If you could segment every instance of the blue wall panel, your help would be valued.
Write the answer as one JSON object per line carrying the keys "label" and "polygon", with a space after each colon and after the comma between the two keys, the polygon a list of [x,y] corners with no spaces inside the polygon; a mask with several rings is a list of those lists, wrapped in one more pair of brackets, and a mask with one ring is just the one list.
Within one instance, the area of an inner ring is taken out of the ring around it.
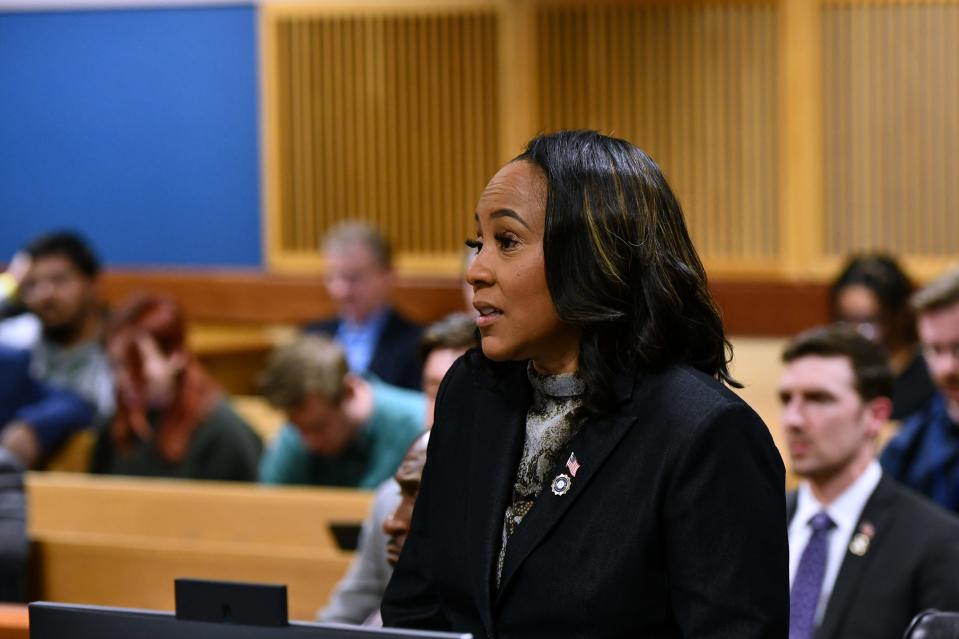
{"label": "blue wall panel", "polygon": [[112,265],[257,266],[261,264],[256,15],[253,6],[207,8],[0,14],[0,263],[31,236],[54,227],[78,227],[91,238],[105,262]]}

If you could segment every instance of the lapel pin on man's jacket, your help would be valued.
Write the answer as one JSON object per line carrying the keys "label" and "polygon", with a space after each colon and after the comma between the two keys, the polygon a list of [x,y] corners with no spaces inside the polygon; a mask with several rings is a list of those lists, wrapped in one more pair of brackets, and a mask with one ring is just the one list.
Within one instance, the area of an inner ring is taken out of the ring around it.
{"label": "lapel pin on man's jacket", "polygon": [[872,537],[875,535],[875,528],[869,521],[865,521],[860,524],[859,529],[852,539],[849,546],[849,551],[855,555],[861,557],[868,552]]}
{"label": "lapel pin on man's jacket", "polygon": [[552,482],[551,489],[554,495],[559,496],[565,495],[570,490],[572,483],[572,478],[575,477],[581,465],[576,458],[575,453],[572,452],[565,466],[570,474],[562,473],[556,476]]}

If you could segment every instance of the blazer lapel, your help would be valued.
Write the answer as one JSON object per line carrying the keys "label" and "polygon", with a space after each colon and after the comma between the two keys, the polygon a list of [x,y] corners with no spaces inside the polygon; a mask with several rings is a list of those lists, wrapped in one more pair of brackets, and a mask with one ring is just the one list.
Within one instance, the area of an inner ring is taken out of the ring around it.
{"label": "blazer lapel", "polygon": [[525,374],[525,367],[517,367],[519,374],[509,374],[492,389],[476,389],[483,395],[474,418],[476,426],[472,431],[474,439],[471,443],[474,454],[471,459],[468,514],[470,518],[470,542],[468,546],[481,614],[490,637],[494,635],[492,616],[492,593],[494,558],[499,548],[504,514],[512,493],[512,486],[525,438],[525,421],[531,393]]}
{"label": "blazer lapel", "polygon": [[893,515],[889,502],[888,481],[884,475],[866,504],[853,533],[853,539],[865,528],[871,528],[872,534],[865,552],[857,555],[847,547],[842,563],[830,596],[822,622],[815,634],[816,639],[840,638],[842,624],[856,594],[866,569],[879,550],[884,540],[883,531],[889,529]]}
{"label": "blazer lapel", "polygon": [[[510,539],[505,559],[499,592],[500,597],[508,588],[512,577],[530,554],[546,537],[576,500],[586,491],[589,484],[602,468],[604,462],[636,420],[636,416],[616,415],[585,423],[566,447],[557,465],[545,479],[545,486],[520,525]],[[560,473],[570,474],[565,465],[569,457],[570,452],[574,452],[580,465],[568,491],[561,495],[554,494],[551,489],[552,480]]]}

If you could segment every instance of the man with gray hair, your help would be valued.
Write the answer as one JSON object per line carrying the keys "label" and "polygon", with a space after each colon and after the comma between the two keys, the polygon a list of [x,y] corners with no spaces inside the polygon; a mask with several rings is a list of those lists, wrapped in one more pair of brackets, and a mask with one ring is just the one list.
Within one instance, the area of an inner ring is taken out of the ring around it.
{"label": "man with gray hair", "polygon": [[424,414],[424,399],[422,394],[388,385],[372,375],[359,376],[349,372],[343,350],[331,340],[322,336],[304,336],[272,354],[260,381],[260,391],[272,405],[284,411],[290,423],[283,427],[263,456],[260,467],[260,482],[275,484],[297,484],[341,486],[372,489],[390,477],[398,466],[410,444],[422,429]]}
{"label": "man with gray hair", "polygon": [[370,371],[387,383],[419,391],[421,380],[421,364],[417,352],[422,330],[398,314],[388,302],[394,278],[391,249],[385,237],[372,227],[362,222],[348,221],[334,226],[323,240],[326,289],[336,309],[337,317],[307,325],[306,332],[327,334],[343,347],[350,371],[358,375]]}
{"label": "man with gray hair", "polygon": [[898,434],[887,446],[881,457],[882,468],[889,474],[953,512],[959,512],[959,269],[955,269],[938,278],[913,296],[911,303],[917,317],[917,326],[920,344],[931,376],[939,391],[927,405],[904,421]]}

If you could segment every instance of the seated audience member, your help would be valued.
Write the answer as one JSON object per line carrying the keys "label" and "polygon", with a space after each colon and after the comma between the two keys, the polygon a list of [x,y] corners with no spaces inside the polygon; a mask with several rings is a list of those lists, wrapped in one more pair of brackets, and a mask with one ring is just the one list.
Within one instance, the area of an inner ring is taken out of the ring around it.
{"label": "seated audience member", "polygon": [[261,380],[261,392],[270,403],[285,412],[290,423],[282,428],[263,456],[260,467],[260,480],[265,483],[343,486],[373,489],[392,475],[411,442],[422,429],[424,405],[422,394],[387,384],[369,374],[362,377],[349,372],[343,351],[336,343],[322,336],[306,335],[272,354]]}
{"label": "seated audience member", "polygon": [[[0,274],[0,318],[7,318],[20,315],[26,311],[18,297],[19,288],[29,268],[30,258],[25,252],[19,251],[11,259],[5,271]],[[29,318],[27,328],[28,333],[23,339],[28,342],[34,337],[37,331],[36,318]],[[7,324],[9,331],[12,324]],[[16,341],[15,337],[10,341]]]}
{"label": "seated audience member", "polygon": [[337,317],[308,325],[305,330],[310,333],[323,333],[329,335],[344,349],[349,370],[356,374],[371,372],[386,383],[419,391],[421,380],[421,363],[417,355],[422,329],[406,320],[391,308],[388,298],[393,281],[391,250],[386,239],[374,229],[362,222],[344,222],[330,230],[323,242],[325,258],[325,279],[327,291],[337,310]]}
{"label": "seated audience member", "polygon": [[892,396],[893,406],[892,419],[901,420],[923,407],[936,392],[917,344],[915,318],[909,306],[909,298],[913,290],[912,283],[896,261],[890,256],[878,254],[853,256],[830,288],[831,319],[852,325],[864,335],[886,348],[895,377]]}
{"label": "seated audience member", "polygon": [[[370,512],[362,527],[357,552],[347,573],[337,586],[327,606],[318,615],[319,621],[357,624],[364,623],[374,616],[378,618],[379,605],[392,571],[387,556],[388,533],[384,532],[384,522],[399,506],[403,498],[400,485],[391,478],[378,488]],[[427,328],[422,341],[421,353],[424,364],[423,387],[426,399],[426,429],[432,425],[433,407],[440,384],[447,371],[457,359],[469,349],[477,346],[475,320],[465,313],[451,315]],[[402,471],[423,438],[419,438],[414,443],[400,467]]]}
{"label": "seated audience member", "polygon": [[235,413],[221,391],[185,346],[185,321],[180,309],[172,299],[160,296],[145,295],[134,298],[119,310],[110,326],[107,344],[116,375],[117,412],[110,426],[101,433],[94,451],[92,469],[96,473],[214,480],[255,481],[261,445],[258,435]]}
{"label": "seated audience member", "polygon": [[882,349],[849,327],[836,325],[812,330],[798,336],[785,348],[779,392],[782,403],[782,421],[793,471],[803,479],[798,490],[787,497],[790,574],[790,639],[836,639],[854,637],[899,639],[915,614],[927,608],[955,609],[959,599],[959,520],[883,473],[875,458],[876,438],[890,414],[893,374]]}
{"label": "seated audience member", "polygon": [[[391,483],[398,488],[399,498],[395,507],[382,522],[381,530],[386,535],[385,550],[386,559],[391,572],[398,560],[410,528],[413,510],[420,486],[423,469],[425,465],[430,432],[428,430],[414,441],[399,467]],[[382,626],[382,620],[379,610],[379,600],[383,598],[381,592],[375,608],[363,625]],[[382,589],[385,591],[385,582]]]}
{"label": "seated audience member", "polygon": [[99,262],[90,247],[78,235],[68,232],[57,232],[41,236],[30,243],[23,251],[29,258],[29,265],[19,286],[19,297],[29,313],[8,318],[0,322],[0,343],[13,347],[30,349],[32,354],[31,369],[37,378],[54,386],[72,391],[94,407],[96,426],[106,423],[114,412],[114,391],[110,367],[100,341],[105,316],[104,307],[98,297]]}
{"label": "seated audience member", "polygon": [[[953,270],[932,282],[913,297],[912,306],[918,317],[917,326],[923,354],[938,391],[924,407],[904,421],[897,436],[888,443],[881,457],[882,466],[886,472],[950,510],[959,513],[959,270]],[[955,602],[950,611],[959,608],[959,602]]]}
{"label": "seated audience member", "polygon": [[[46,454],[55,449],[67,435],[91,424],[93,413],[92,407],[73,393],[44,384],[34,379],[29,372],[30,356],[28,352],[0,345],[0,445],[14,454],[25,467],[31,467]],[[32,435],[25,438],[20,436],[25,430]]]}

